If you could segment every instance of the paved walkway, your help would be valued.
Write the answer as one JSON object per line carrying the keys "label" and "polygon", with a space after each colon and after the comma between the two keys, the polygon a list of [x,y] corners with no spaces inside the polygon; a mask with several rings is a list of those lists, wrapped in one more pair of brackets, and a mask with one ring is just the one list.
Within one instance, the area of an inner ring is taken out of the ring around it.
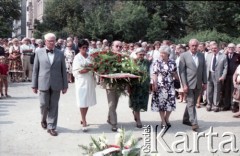
{"label": "paved walkway", "polygon": [[[88,145],[90,141],[90,136],[97,137],[104,132],[110,143],[114,143],[116,133],[112,132],[110,129],[111,127],[106,123],[108,106],[107,105],[106,91],[98,87],[97,90],[97,105],[90,108],[87,118],[88,122],[90,125],[88,133],[83,133],[81,130],[79,109],[76,107],[75,100],[74,84],[70,84],[68,92],[66,95],[61,95],[59,106],[59,111],[58,128],[59,136],[55,137],[50,136],[46,131],[41,128],[40,123],[40,113],[38,95],[32,93],[30,86],[30,83],[16,83],[10,84],[9,93],[12,97],[12,98],[0,100],[0,156],[49,156],[82,156],[82,151],[78,146],[79,144]],[[169,146],[173,153],[164,152],[164,147],[158,142],[157,146],[158,154],[147,154],[150,155],[207,155],[225,155],[218,146],[224,141],[231,139],[229,136],[223,137],[222,136],[224,132],[231,132],[236,138],[236,147],[240,149],[240,120],[232,118],[232,112],[229,111],[216,113],[212,112],[206,112],[205,108],[198,109],[198,115],[200,130],[206,134],[208,133],[211,126],[213,127],[213,132],[218,133],[218,137],[213,137],[212,143],[214,148],[218,150],[217,153],[211,153],[208,149],[208,137],[201,137],[199,140],[199,153],[188,152],[178,153],[171,146],[180,140],[184,139],[183,134],[178,137],[174,137],[177,132],[185,132],[185,142],[187,137],[189,138],[189,148],[193,150],[194,134],[188,126],[182,125],[181,120],[186,105],[178,102],[176,111],[173,112],[170,119],[172,126],[168,131],[164,137],[164,139]],[[117,111],[118,115],[119,125],[123,127],[127,130],[133,131],[134,136],[138,137],[142,137],[143,130],[136,128],[131,111],[128,106],[128,97],[122,96],[120,99]],[[158,113],[151,112],[149,104],[149,111],[141,114],[143,124],[148,125],[160,125],[160,118]],[[237,153],[231,152],[227,154],[240,156],[240,151]],[[178,146],[178,149],[183,148],[183,143]],[[230,144],[227,144],[225,149],[230,148]],[[152,146],[153,150],[156,146]],[[160,131],[158,127],[158,132]]]}

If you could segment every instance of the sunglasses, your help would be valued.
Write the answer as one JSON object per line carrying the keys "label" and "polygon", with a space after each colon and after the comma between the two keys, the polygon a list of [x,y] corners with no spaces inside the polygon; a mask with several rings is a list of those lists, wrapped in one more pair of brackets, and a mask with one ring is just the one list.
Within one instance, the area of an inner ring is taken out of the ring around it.
{"label": "sunglasses", "polygon": [[122,48],[122,46],[117,45],[114,47],[118,48]]}

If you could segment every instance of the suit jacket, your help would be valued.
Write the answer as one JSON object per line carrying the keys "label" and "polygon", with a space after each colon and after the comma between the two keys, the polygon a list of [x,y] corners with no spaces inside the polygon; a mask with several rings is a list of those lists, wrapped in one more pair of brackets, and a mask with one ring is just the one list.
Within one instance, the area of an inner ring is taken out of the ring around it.
{"label": "suit jacket", "polygon": [[[226,55],[222,53],[218,52],[218,57],[216,61],[215,70],[214,74],[215,74],[217,80],[221,77],[223,77],[225,79],[227,74],[228,64]],[[213,53],[209,53],[206,57],[207,74],[207,79],[209,79],[209,72],[211,71],[211,67],[212,61],[214,55]]]}
{"label": "suit jacket", "polygon": [[228,66],[227,76],[233,76],[234,73],[236,69],[240,63],[240,54],[238,54],[234,52],[232,57],[230,60],[227,54],[227,58]]}
{"label": "suit jacket", "polygon": [[196,53],[198,60],[198,65],[197,67],[192,57],[192,55],[190,51],[186,51],[188,52],[183,53],[180,55],[179,68],[179,72],[182,84],[185,85],[187,85],[189,89],[195,89],[197,86],[197,89],[201,89],[203,83],[206,84],[207,82],[206,70],[206,66],[204,54],[203,54],[199,52]]}
{"label": "suit jacket", "polygon": [[65,58],[63,54],[59,49],[55,48],[54,51],[54,57],[52,65],[49,60],[48,56],[46,52],[46,48],[40,48],[42,49],[38,49],[35,53],[35,56],[33,68],[32,79],[32,88],[36,88],[39,90],[43,90],[41,91],[48,90],[51,86],[51,89],[56,90],[68,89],[67,75],[66,71]]}

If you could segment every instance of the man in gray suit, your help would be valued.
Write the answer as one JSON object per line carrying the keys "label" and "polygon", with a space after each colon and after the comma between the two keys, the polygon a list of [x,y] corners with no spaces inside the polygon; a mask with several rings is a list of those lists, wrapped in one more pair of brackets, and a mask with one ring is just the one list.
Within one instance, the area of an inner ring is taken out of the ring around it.
{"label": "man in gray suit", "polygon": [[228,65],[227,58],[225,54],[219,52],[218,46],[216,42],[215,44],[211,45],[211,49],[212,53],[209,53],[206,58],[207,74],[207,81],[208,79],[207,86],[207,94],[208,100],[207,111],[211,111],[211,108],[214,112],[218,112],[220,110],[219,106],[220,100],[220,95],[222,86],[227,74]]}
{"label": "man in gray suit", "polygon": [[57,126],[58,112],[58,104],[60,96],[60,90],[64,95],[67,91],[68,85],[66,72],[65,59],[63,53],[59,50],[55,48],[56,37],[53,33],[49,33],[44,36],[45,40],[46,48],[42,48],[35,52],[35,57],[32,78],[32,88],[34,93],[40,92],[40,102],[41,116],[42,114],[41,120],[41,124],[44,129],[48,128],[48,133],[53,136],[57,136],[59,134],[55,130]]}
{"label": "man in gray suit", "polygon": [[179,70],[181,81],[183,86],[183,90],[187,93],[187,105],[184,113],[183,120],[183,124],[187,125],[192,126],[192,130],[195,131],[199,128],[197,120],[197,117],[195,105],[196,105],[198,96],[199,96],[201,89],[205,90],[206,88],[207,79],[206,72],[206,66],[205,61],[204,54],[197,52],[198,44],[199,44],[198,40],[192,38],[189,42],[189,51],[186,52],[181,54],[180,59],[179,66]]}

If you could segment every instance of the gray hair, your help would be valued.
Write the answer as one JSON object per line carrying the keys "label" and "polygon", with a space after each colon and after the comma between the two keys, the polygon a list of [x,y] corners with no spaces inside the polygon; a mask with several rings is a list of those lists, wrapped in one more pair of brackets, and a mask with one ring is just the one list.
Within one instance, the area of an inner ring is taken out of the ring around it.
{"label": "gray hair", "polygon": [[43,40],[41,39],[37,39],[36,42],[38,44],[43,44]]}
{"label": "gray hair", "polygon": [[138,53],[145,53],[145,52],[144,48],[139,47],[139,49],[138,47],[135,51],[136,55]]}
{"label": "gray hair", "polygon": [[55,38],[56,41],[56,37],[55,34],[51,33],[48,33],[44,35],[44,39],[46,40],[50,38]]}
{"label": "gray hair", "polygon": [[160,54],[161,53],[165,53],[169,55],[171,54],[171,51],[170,47],[166,45],[162,45],[159,49]]}

